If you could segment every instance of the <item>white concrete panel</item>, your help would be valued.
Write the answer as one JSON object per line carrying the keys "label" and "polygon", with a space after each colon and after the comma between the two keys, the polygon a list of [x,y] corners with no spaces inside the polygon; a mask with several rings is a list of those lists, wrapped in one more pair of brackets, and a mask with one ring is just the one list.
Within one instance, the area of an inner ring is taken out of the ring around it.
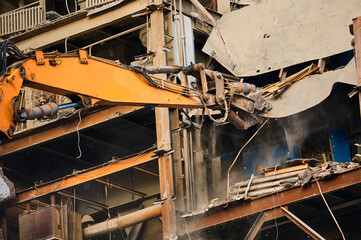
{"label": "white concrete panel", "polygon": [[318,75],[301,80],[293,84],[283,93],[277,98],[270,97],[266,99],[271,103],[272,107],[268,114],[263,115],[270,118],[279,118],[284,117],[304,111],[324,101],[331,93],[333,85],[338,82],[356,86],[358,82],[355,61],[353,58],[345,68],[339,70],[331,71]]}
{"label": "white concrete panel", "polygon": [[238,76],[252,76],[272,71],[300,63],[333,55],[352,49],[350,42],[353,37],[349,32],[349,25],[352,24],[352,19],[361,15],[361,0],[272,0],[268,1],[261,1],[255,4],[224,15],[219,21],[220,28],[238,65],[232,71],[230,60],[226,53],[225,48],[215,30],[213,30],[203,49],[204,52],[213,57],[234,74]]}

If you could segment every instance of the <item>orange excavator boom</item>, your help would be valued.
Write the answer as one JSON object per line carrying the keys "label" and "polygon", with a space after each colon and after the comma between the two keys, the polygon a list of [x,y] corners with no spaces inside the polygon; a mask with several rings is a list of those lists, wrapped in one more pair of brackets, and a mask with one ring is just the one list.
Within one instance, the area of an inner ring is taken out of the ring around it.
{"label": "orange excavator boom", "polygon": [[[55,115],[60,109],[73,106],[84,107],[91,107],[95,105],[120,105],[153,106],[175,108],[206,108],[208,114],[208,108],[220,110],[225,116],[221,119],[223,123],[227,120],[239,125],[238,128],[246,128],[256,123],[258,119],[245,124],[249,119],[240,121],[242,113],[247,113],[256,116],[258,111],[268,110],[270,106],[260,95],[255,86],[238,82],[230,82],[219,73],[207,70],[200,64],[187,67],[172,66],[168,67],[153,67],[127,66],[116,62],[87,55],[85,49],[75,53],[60,54],[56,52],[46,54],[39,51],[8,66],[0,77],[0,131],[5,138],[13,138],[15,123],[46,116]],[[22,85],[70,97],[73,103],[62,106],[51,103],[31,109],[15,109],[15,103],[20,92]],[[198,79],[198,89],[190,88],[155,77],[155,73],[165,74],[170,73],[176,74],[181,71],[193,75]],[[1,62],[4,63],[4,56]]]}

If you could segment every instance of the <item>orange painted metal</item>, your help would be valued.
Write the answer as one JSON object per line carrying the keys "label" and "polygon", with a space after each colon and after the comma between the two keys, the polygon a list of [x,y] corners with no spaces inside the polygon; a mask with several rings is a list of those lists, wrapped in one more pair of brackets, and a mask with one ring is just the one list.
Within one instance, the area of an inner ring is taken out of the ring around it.
{"label": "orange painted metal", "polygon": [[[191,216],[186,218],[186,222],[188,231],[192,232],[204,229],[233,220],[237,219],[259,212],[264,211],[305,199],[319,195],[319,189],[314,181],[305,187],[296,187],[268,196],[249,201],[233,202],[229,207],[225,208],[222,206],[216,209],[211,209],[202,214]],[[338,175],[331,179],[319,181],[323,193],[329,192],[344,188],[361,182],[361,168],[351,170]],[[187,233],[183,230],[181,228],[179,234],[183,235]]]}
{"label": "orange painted metal", "polygon": [[14,111],[13,108],[13,101],[15,97],[19,95],[20,89],[23,83],[23,79],[20,75],[20,69],[12,69],[9,75],[3,78],[0,78],[0,115],[1,119],[0,124],[0,135],[2,131],[10,139],[13,135],[13,130],[15,130],[15,125],[13,122]]}
{"label": "orange painted metal", "polygon": [[[14,125],[13,119],[14,115],[13,100],[18,94],[22,85],[62,95],[77,95],[82,99],[87,98],[91,99],[91,105],[97,104],[102,105],[155,106],[177,108],[181,107],[194,108],[201,108],[202,104],[197,97],[189,97],[184,95],[151,85],[144,76],[107,60],[93,57],[87,57],[85,51],[80,51],[79,54],[48,55],[40,56],[42,52],[37,52],[36,58],[30,58],[21,62],[16,63],[11,70],[10,75],[0,79],[0,114],[1,118],[0,125],[0,133],[3,132],[7,138],[12,138]],[[173,89],[180,89],[179,85],[168,82],[166,84]],[[163,86],[164,82],[159,85]]]}
{"label": "orange painted metal", "polygon": [[140,155],[132,157],[128,159],[114,162],[110,162],[94,168],[67,176],[59,180],[54,181],[43,184],[26,190],[21,192],[17,193],[16,200],[16,204],[22,203],[42,196],[72,187],[76,186],[80,184],[100,178],[120,171],[124,170],[155,159],[153,151],[149,151]]}
{"label": "orange painted metal", "polygon": [[36,64],[39,65],[43,65],[45,64],[43,52],[38,50],[39,51],[35,51],[36,60]]}
{"label": "orange painted metal", "polygon": [[79,64],[79,55],[63,55],[64,57],[55,58],[57,66],[50,66],[49,61],[45,58],[45,65],[40,66],[36,64],[36,61],[32,59],[27,60],[22,66],[24,67],[26,72],[24,85],[31,87],[63,95],[72,94],[81,95],[91,97],[94,103],[105,105],[118,105],[141,106],[150,105],[168,107],[175,107],[200,108],[202,106],[198,99],[184,96],[179,94],[151,86],[144,77],[119,65],[113,64],[108,61],[89,57],[87,64]]}
{"label": "orange painted metal", "polygon": [[[76,131],[79,119],[66,119],[59,124],[59,122],[49,124],[49,126],[42,128],[38,128],[34,130],[30,130],[23,133],[19,135],[15,135],[14,139],[11,141],[9,141],[0,146],[0,156],[4,156],[22,149],[36,145],[71,133]],[[129,113],[137,110],[141,108],[136,106],[116,106],[97,112],[82,117],[82,120],[79,126],[79,130],[84,129],[93,125],[112,119],[121,115]],[[0,116],[4,116],[0,124],[4,123],[7,115],[0,114]],[[11,119],[7,119],[10,121]]]}
{"label": "orange painted metal", "polygon": [[79,62],[82,64],[87,64],[88,62],[87,54],[86,50],[80,49],[82,50],[77,51],[79,52]]}

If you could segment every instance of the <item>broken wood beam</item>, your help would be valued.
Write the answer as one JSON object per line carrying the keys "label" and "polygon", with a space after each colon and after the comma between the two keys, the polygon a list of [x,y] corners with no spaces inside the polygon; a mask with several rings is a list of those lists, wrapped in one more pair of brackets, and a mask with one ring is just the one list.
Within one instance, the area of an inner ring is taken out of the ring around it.
{"label": "broken wood beam", "polygon": [[275,171],[271,170],[271,171],[265,173],[265,177],[267,177],[276,175],[284,173],[291,172],[299,170],[307,169],[308,168],[308,164],[302,164],[304,165],[299,165],[291,167],[285,168],[280,169]]}

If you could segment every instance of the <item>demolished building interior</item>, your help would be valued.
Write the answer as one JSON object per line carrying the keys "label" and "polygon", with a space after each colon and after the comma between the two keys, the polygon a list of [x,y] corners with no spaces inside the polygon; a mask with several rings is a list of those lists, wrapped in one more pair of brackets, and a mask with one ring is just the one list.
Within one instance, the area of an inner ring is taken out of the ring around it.
{"label": "demolished building interior", "polygon": [[[182,66],[184,71],[158,75],[159,79],[153,98],[169,81],[189,89],[199,89],[205,95],[215,92],[218,101],[218,78],[232,86],[243,86],[241,97],[253,100],[252,105],[245,103],[235,114],[225,98],[230,90],[222,85],[223,95],[221,107],[209,109],[206,104],[174,103],[168,98],[169,104],[137,104],[134,100],[119,104],[96,104],[92,106],[73,106],[70,98],[59,94],[63,88],[36,89],[30,84],[23,86],[13,102],[14,112],[54,103],[67,107],[54,116],[19,121],[17,125],[0,134],[2,141],[0,147],[0,239],[12,240],[59,239],[361,239],[361,111],[361,1],[357,0],[271,0],[165,0],[1,0],[0,5],[0,41],[4,47],[10,41],[27,56],[32,56],[39,63],[39,51],[59,70],[73,55],[89,62],[103,57],[109,65],[126,66],[132,71],[147,71],[152,66],[161,67]],[[74,65],[67,70],[69,83],[77,87],[76,92],[81,92],[92,80],[77,85],[75,78],[87,74]],[[5,85],[13,83],[12,73],[0,66],[5,76],[0,76],[0,110],[6,94]],[[105,67],[100,69],[96,81],[99,85],[112,80]],[[4,51],[0,57],[1,66],[8,56],[9,69],[19,63]],[[131,82],[126,90],[147,94]],[[204,83],[202,71],[207,73],[214,81]],[[247,97],[252,93],[261,95],[266,101]],[[200,65],[199,75],[186,72]],[[120,95],[128,96],[125,90],[112,89]],[[189,98],[177,94],[178,101]],[[243,106],[249,114],[241,115]],[[259,110],[256,106],[260,100],[263,105]],[[58,79],[55,75],[49,74],[48,78]],[[241,126],[239,115],[245,118]]]}

